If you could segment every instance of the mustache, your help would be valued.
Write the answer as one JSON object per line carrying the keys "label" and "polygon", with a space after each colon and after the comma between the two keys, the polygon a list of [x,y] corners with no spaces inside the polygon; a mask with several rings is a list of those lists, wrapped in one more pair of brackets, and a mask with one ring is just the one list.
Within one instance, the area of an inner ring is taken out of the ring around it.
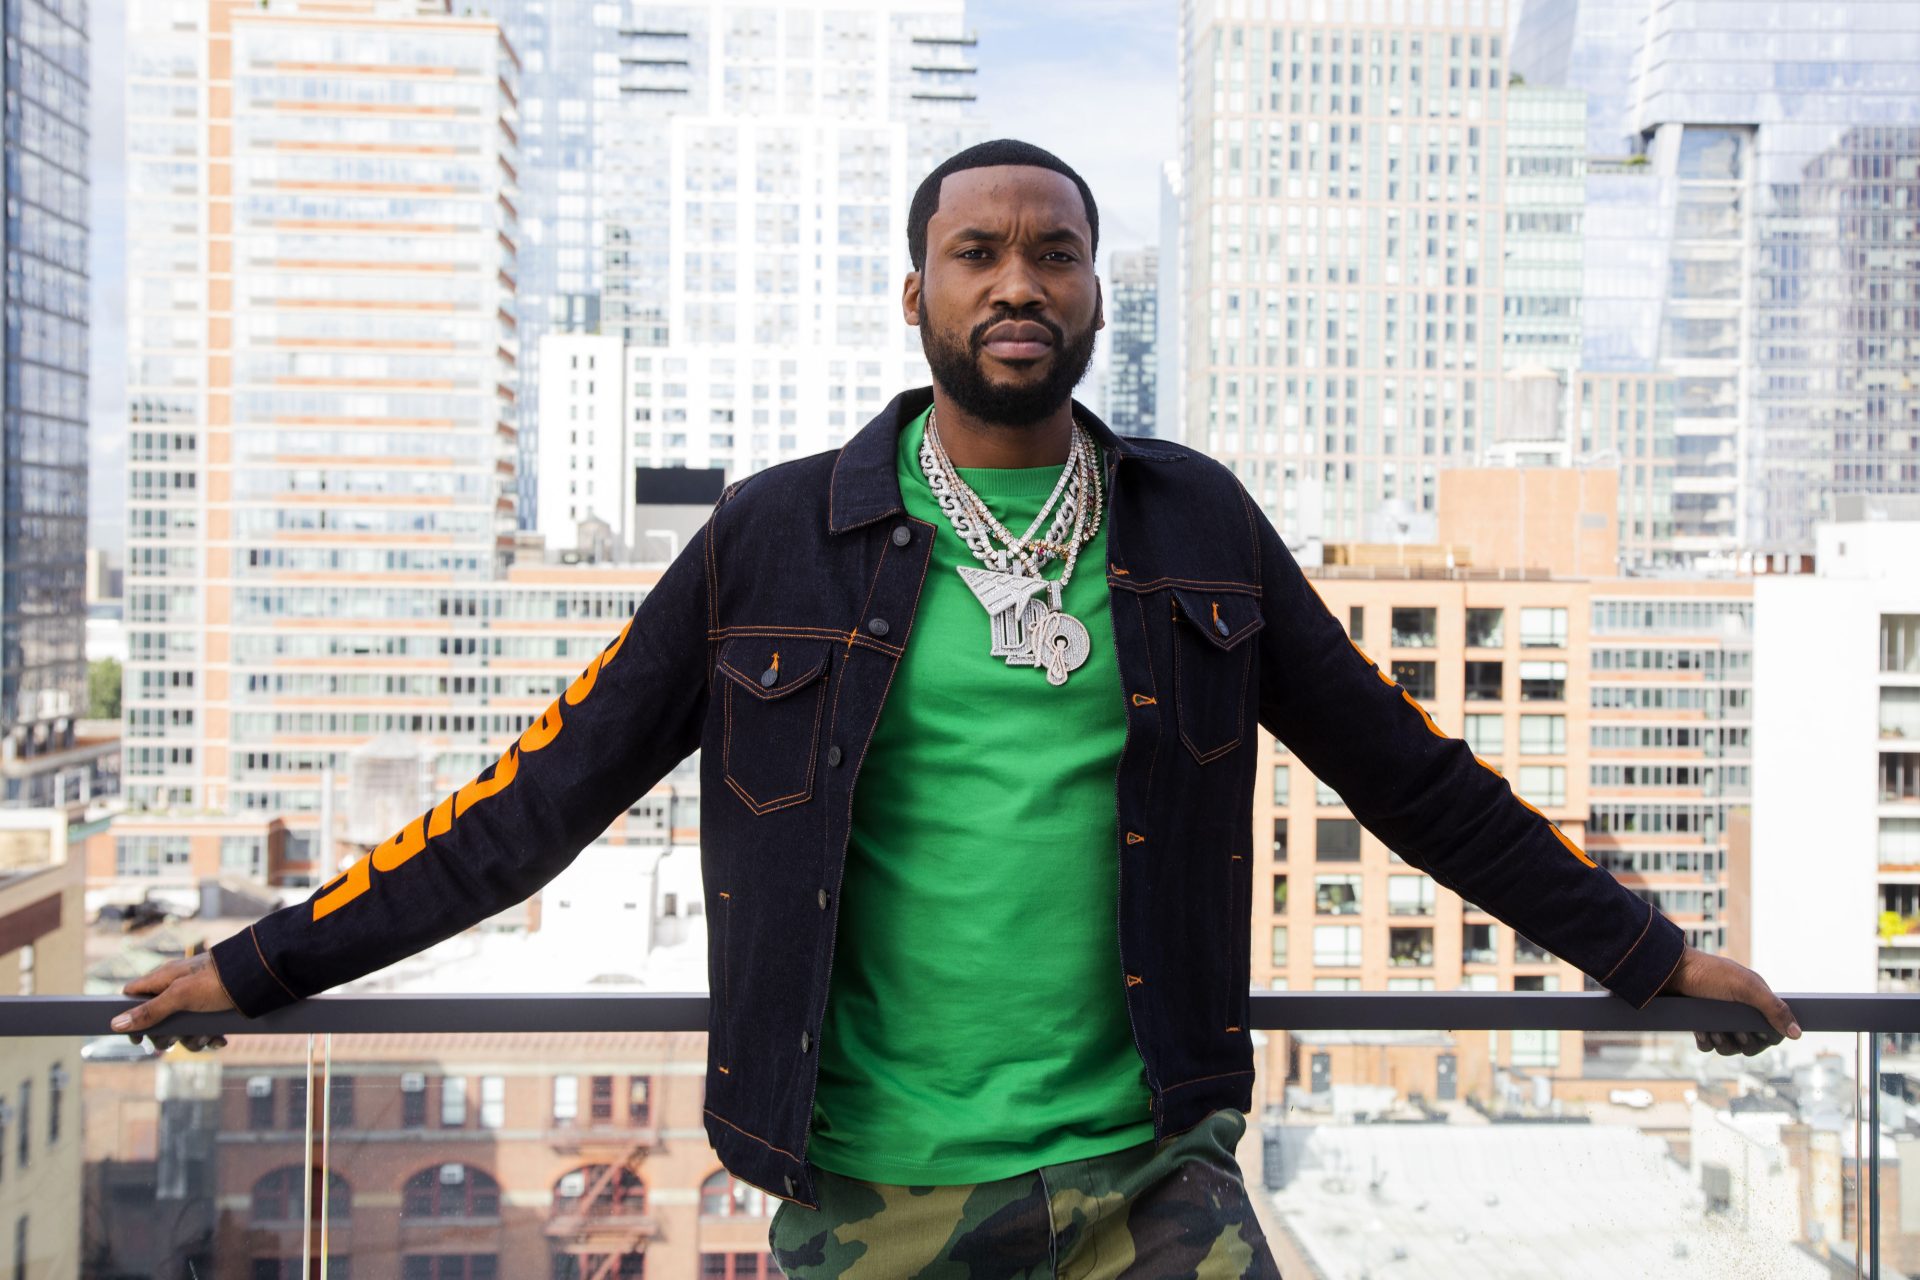
{"label": "mustache", "polygon": [[995,326],[1014,321],[1038,324],[1049,331],[1056,351],[1065,345],[1064,331],[1059,325],[1041,316],[1035,315],[1017,315],[1003,312],[994,316],[976,326],[969,335],[969,350],[977,355],[984,346],[984,334]]}

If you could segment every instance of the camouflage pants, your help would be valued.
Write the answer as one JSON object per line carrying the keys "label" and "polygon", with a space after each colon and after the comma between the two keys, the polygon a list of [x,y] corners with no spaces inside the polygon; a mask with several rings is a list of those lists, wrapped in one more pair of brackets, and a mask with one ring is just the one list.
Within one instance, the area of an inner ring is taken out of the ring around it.
{"label": "camouflage pants", "polygon": [[769,1230],[769,1247],[787,1277],[804,1280],[1278,1280],[1280,1274],[1254,1215],[1234,1152],[1247,1124],[1245,1114],[1229,1107],[1212,1113],[1191,1129],[1100,1157],[1051,1165],[1014,1177],[969,1185],[902,1186],[874,1183],[821,1171],[817,1178],[818,1209],[783,1200]]}

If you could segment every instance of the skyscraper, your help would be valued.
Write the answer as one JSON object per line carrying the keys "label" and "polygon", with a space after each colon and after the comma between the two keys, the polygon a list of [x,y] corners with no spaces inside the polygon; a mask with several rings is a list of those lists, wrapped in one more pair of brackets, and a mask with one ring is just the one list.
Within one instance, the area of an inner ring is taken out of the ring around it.
{"label": "skyscraper", "polygon": [[1157,300],[1160,275],[1158,249],[1113,253],[1106,274],[1106,314],[1109,351],[1106,421],[1117,432],[1150,436],[1158,434],[1158,313]]}
{"label": "skyscraper", "polygon": [[[515,367],[514,54],[491,19],[451,17],[406,0],[317,3],[206,0],[129,8],[129,200],[144,212],[129,228],[129,483],[125,780],[133,809],[251,816],[256,825],[285,812],[315,812],[326,747],[359,745],[373,722],[283,702],[350,690],[399,696],[476,680],[445,674],[448,619],[472,614],[477,586],[502,574],[513,548]],[[416,670],[374,673],[367,663],[397,661]]]}
{"label": "skyscraper", "polygon": [[5,5],[4,219],[4,420],[0,445],[5,484],[0,510],[0,768],[6,805],[53,806],[80,800],[88,781],[87,760],[62,756],[76,747],[75,721],[87,713],[88,684],[84,634],[88,441],[88,44],[84,6],[19,0]]}
{"label": "skyscraper", "polygon": [[1183,189],[1187,224],[1185,440],[1228,462],[1289,538],[1354,539],[1390,503],[1412,524],[1430,530],[1440,468],[1473,461],[1493,415],[1499,378],[1505,95],[1502,3],[1279,0],[1250,5],[1198,0],[1182,9]]}
{"label": "skyscraper", "polygon": [[636,465],[718,467],[735,476],[841,443],[902,386],[928,380],[917,331],[901,324],[899,296],[907,269],[905,214],[915,185],[939,160],[983,136],[973,112],[974,38],[964,30],[964,0],[870,0],[829,9],[722,2],[654,7],[619,31],[617,95],[598,104],[615,122],[603,128],[598,195],[607,217],[601,330],[628,343],[630,454]]}
{"label": "skyscraper", "polygon": [[1838,495],[1885,495],[1920,490],[1920,393],[1909,374],[1916,356],[1909,317],[1920,297],[1920,261],[1911,252],[1912,225],[1920,205],[1920,26],[1901,0],[1862,0],[1838,23],[1826,9],[1779,0],[1723,7],[1623,0],[1528,0],[1517,31],[1514,67],[1532,83],[1570,84],[1589,93],[1589,146],[1610,160],[1590,166],[1587,349],[1592,367],[1660,369],[1676,378],[1675,544],[1684,552],[1806,553]]}

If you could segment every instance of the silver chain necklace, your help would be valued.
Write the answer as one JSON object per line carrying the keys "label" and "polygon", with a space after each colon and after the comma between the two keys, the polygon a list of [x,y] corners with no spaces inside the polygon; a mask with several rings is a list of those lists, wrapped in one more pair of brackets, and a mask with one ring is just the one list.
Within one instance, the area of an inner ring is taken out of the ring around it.
{"label": "silver chain necklace", "polygon": [[[990,616],[990,656],[1003,656],[1008,665],[1043,666],[1050,684],[1059,685],[1088,658],[1091,646],[1086,626],[1062,609],[1062,594],[1074,568],[1079,548],[1096,534],[1102,509],[1102,486],[1097,446],[1076,420],[1068,459],[1059,481],[1024,536],[1016,537],[995,519],[985,503],[959,475],[941,442],[930,410],[920,449],[920,463],[930,488],[953,529],[984,567],[958,566],[957,571]],[[1056,553],[1064,554],[1063,576],[1049,583],[1040,572]],[[1047,538],[1036,540],[1033,535],[1057,500],[1060,505]],[[988,533],[1007,545],[995,548]]]}

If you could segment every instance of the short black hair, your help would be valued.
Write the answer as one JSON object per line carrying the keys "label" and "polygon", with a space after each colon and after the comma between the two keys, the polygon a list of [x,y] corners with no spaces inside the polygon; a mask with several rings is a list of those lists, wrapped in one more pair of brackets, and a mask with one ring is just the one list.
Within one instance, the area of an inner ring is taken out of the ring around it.
{"label": "short black hair", "polygon": [[1097,205],[1087,184],[1071,166],[1053,154],[1033,144],[1013,139],[997,139],[976,144],[951,156],[930,172],[917,188],[910,206],[907,229],[910,260],[915,271],[924,270],[928,224],[938,206],[942,181],[948,174],[975,168],[1012,165],[1045,168],[1069,177],[1080,191],[1091,233],[1089,253],[1097,252],[1099,228]]}

